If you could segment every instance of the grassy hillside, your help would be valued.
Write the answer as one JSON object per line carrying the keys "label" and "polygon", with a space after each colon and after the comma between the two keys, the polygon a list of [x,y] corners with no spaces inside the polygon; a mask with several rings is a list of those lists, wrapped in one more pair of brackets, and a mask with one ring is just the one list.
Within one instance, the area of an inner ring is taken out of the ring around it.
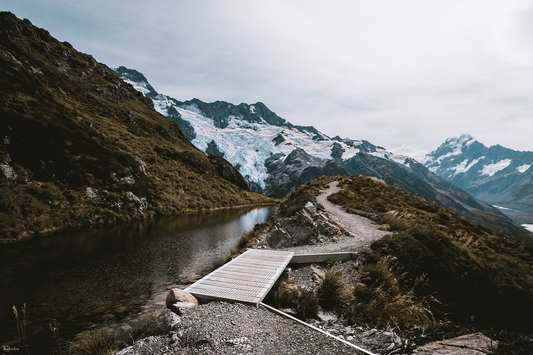
{"label": "grassy hillside", "polygon": [[[524,331],[530,333],[533,329],[529,321],[533,314],[533,249],[520,241],[487,228],[441,207],[374,179],[361,176],[343,178],[341,184],[342,190],[329,197],[330,201],[345,207],[348,212],[369,216],[385,230],[392,230],[393,234],[373,243],[365,256],[367,265],[377,265],[384,260],[392,260],[400,287],[406,290],[415,290],[417,296],[429,301],[431,311],[437,320],[443,321],[450,320],[460,324],[469,324],[476,327]],[[379,282],[379,276],[375,276],[371,283]],[[425,275],[425,282],[420,283],[421,275]]]}
{"label": "grassy hillside", "polygon": [[20,20],[8,12],[1,12],[0,18],[0,136],[0,240],[4,242],[64,229],[118,222],[134,219],[269,202],[269,197],[246,191],[219,177],[215,168],[204,154],[189,143],[177,125],[156,112],[151,101],[115,75],[111,69],[97,62],[89,55],[77,52],[69,43],[56,41],[46,30],[35,27],[27,20]]}

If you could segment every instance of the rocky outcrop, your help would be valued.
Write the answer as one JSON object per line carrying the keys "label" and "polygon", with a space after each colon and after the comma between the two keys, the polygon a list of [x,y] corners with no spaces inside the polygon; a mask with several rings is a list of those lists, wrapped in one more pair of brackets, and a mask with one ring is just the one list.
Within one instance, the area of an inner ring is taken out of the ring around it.
{"label": "rocky outcrop", "polygon": [[224,179],[232,183],[240,188],[244,190],[249,191],[250,189],[246,181],[242,176],[237,169],[236,169],[226,160],[222,157],[217,155],[211,154],[208,158],[211,163],[215,168],[218,175]]}
{"label": "rocky outcrop", "polygon": [[221,151],[220,150],[218,146],[214,140],[210,140],[212,141],[208,143],[206,151],[205,151],[207,155],[215,155],[219,156],[223,158],[225,157],[225,153]]}
{"label": "rocky outcrop", "polygon": [[252,123],[266,122],[269,124],[276,126],[281,126],[286,124],[286,121],[267,108],[263,103],[259,102],[251,105],[244,103],[236,105],[223,101],[219,101],[208,103],[202,101],[198,99],[193,99],[188,101],[182,102],[176,101],[176,105],[183,107],[194,105],[207,117],[212,119],[215,126],[222,129],[228,126],[230,118],[232,117]]}
{"label": "rocky outcrop", "polygon": [[437,355],[441,354],[452,355],[482,355],[489,354],[497,347],[497,342],[487,337],[481,333],[473,333],[475,334],[470,334],[451,339],[431,343],[418,348],[413,351],[412,355]]}
{"label": "rocky outcrop", "polygon": [[333,143],[331,150],[331,157],[335,160],[340,161],[342,157],[342,156],[345,151],[339,143],[335,142],[336,143]]}
{"label": "rocky outcrop", "polygon": [[346,236],[352,237],[354,235],[348,232],[335,216],[327,212],[319,212],[316,205],[308,201],[304,209],[298,212],[292,217],[283,219],[275,223],[270,232],[264,236],[262,240],[257,245],[274,248],[280,248],[306,244],[315,244],[329,241],[335,238],[339,239]]}
{"label": "rocky outcrop", "polygon": [[171,120],[177,123],[180,128],[189,141],[193,141],[196,137],[196,133],[193,126],[187,121],[183,120],[180,113],[178,112],[174,106],[170,106],[167,111],[166,117]]}
{"label": "rocky outcrop", "polygon": [[148,328],[142,335],[144,337],[156,336],[169,334],[171,331],[175,330],[176,326],[181,322],[181,318],[175,313],[169,309],[165,309],[162,313]]}

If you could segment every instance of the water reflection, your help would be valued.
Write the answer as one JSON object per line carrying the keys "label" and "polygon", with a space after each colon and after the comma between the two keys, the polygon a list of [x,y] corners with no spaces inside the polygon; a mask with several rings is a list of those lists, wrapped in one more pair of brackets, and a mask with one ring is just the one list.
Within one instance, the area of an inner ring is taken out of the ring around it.
{"label": "water reflection", "polygon": [[134,315],[163,301],[168,285],[175,284],[190,274],[197,274],[223,259],[236,244],[243,232],[251,229],[257,223],[266,221],[272,213],[272,208],[230,210],[206,214],[190,215],[141,222],[108,229],[91,230],[78,233],[30,240],[20,244],[3,246],[0,255],[1,292],[0,297],[0,344],[9,344],[17,335],[11,306],[26,303],[30,323],[28,331],[34,351],[40,345],[53,346],[51,332],[47,330],[47,324],[53,319],[59,320],[61,336],[69,339],[87,327],[87,323],[98,324],[105,318],[111,327]]}

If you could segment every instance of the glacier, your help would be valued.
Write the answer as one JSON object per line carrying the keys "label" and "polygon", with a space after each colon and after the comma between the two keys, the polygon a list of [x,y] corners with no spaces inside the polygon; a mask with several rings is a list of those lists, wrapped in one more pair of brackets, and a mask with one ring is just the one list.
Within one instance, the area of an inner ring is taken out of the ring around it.
{"label": "glacier", "polygon": [[511,164],[512,159],[504,159],[496,163],[490,164],[485,165],[481,171],[481,175],[485,175],[492,176],[499,171],[504,169]]}
{"label": "glacier", "polygon": [[521,173],[525,173],[532,165],[533,167],[533,164],[526,164],[522,165],[516,168],[516,170],[517,170]]}

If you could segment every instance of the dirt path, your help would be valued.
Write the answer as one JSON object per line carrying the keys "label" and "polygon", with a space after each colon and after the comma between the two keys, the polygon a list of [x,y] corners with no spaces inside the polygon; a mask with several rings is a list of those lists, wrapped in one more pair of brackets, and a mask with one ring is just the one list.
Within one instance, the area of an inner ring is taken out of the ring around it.
{"label": "dirt path", "polygon": [[372,242],[381,238],[392,233],[390,232],[378,230],[378,225],[372,224],[372,221],[367,218],[357,215],[347,213],[339,206],[334,204],[327,200],[328,196],[339,191],[338,181],[331,182],[321,195],[317,196],[317,202],[322,204],[326,210],[336,216],[345,226],[347,230],[356,235],[356,237],[346,237],[335,243],[320,244],[316,245],[294,247],[284,249],[293,251],[297,254],[323,253],[338,252],[358,252],[368,247]]}

